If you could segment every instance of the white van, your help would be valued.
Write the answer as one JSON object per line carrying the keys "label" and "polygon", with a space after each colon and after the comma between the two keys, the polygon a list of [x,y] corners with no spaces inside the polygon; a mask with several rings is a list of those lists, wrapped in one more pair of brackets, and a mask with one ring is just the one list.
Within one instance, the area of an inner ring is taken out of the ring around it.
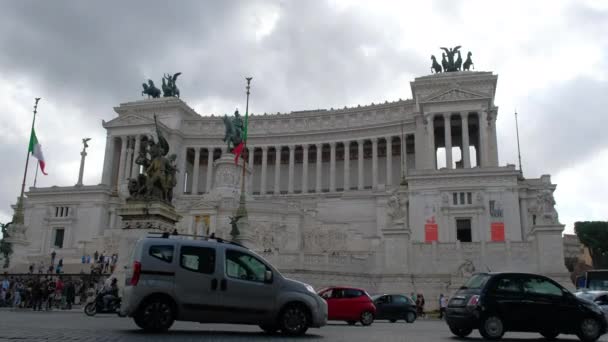
{"label": "white van", "polygon": [[133,252],[132,265],[126,266],[126,280],[121,309],[121,314],[133,317],[136,324],[144,330],[157,332],[168,330],[175,320],[190,321],[205,323],[229,323],[258,325],[266,332],[273,333],[279,330],[286,335],[303,335],[309,327],[320,327],[325,325],[327,320],[327,304],[309,285],[283,277],[277,270],[260,256],[239,244],[218,239],[205,238],[197,240],[189,237],[164,235],[160,237],[146,237],[138,241]]}

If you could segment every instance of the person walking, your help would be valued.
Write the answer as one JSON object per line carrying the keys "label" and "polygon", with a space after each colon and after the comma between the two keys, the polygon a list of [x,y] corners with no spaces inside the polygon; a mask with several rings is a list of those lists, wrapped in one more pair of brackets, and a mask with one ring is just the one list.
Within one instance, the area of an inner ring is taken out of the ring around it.
{"label": "person walking", "polygon": [[74,283],[72,280],[68,281],[65,288],[66,298],[66,309],[71,310],[72,308],[72,304],[74,303],[76,291]]}
{"label": "person walking", "polygon": [[56,256],[56,253],[54,249],[51,254],[51,265],[54,265],[55,260]]}
{"label": "person walking", "polygon": [[21,304],[21,302],[23,287],[22,283],[18,279],[15,283],[13,291],[13,307],[14,309],[18,308]]}
{"label": "person walking", "polygon": [[439,301],[440,312],[439,313],[439,318],[442,319],[444,318],[448,303],[448,301],[447,297],[442,294],[440,294]]}
{"label": "person walking", "polygon": [[425,304],[424,297],[423,295],[419,293],[417,296],[416,304],[417,312],[418,317],[423,318],[425,318],[424,307]]}

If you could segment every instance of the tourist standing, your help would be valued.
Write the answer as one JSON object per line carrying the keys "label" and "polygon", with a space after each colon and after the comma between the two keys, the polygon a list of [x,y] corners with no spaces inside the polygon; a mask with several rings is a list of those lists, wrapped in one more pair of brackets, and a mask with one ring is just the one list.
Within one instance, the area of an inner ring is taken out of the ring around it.
{"label": "tourist standing", "polygon": [[54,249],[51,254],[51,265],[54,265],[55,260],[56,256],[56,253]]}
{"label": "tourist standing", "polygon": [[13,308],[17,308],[21,305],[21,301],[23,288],[22,282],[18,280],[15,283],[13,291]]}
{"label": "tourist standing", "polygon": [[417,294],[417,298],[416,302],[417,312],[418,317],[423,318],[425,317],[424,308],[425,302],[424,297],[421,293]]}
{"label": "tourist standing", "polygon": [[41,311],[42,299],[42,286],[38,279],[34,283],[33,282],[31,295],[32,299],[32,303],[33,311]]}
{"label": "tourist standing", "polygon": [[95,263],[97,263],[99,259],[97,258],[99,258],[99,254],[98,251],[95,251],[93,261]]}

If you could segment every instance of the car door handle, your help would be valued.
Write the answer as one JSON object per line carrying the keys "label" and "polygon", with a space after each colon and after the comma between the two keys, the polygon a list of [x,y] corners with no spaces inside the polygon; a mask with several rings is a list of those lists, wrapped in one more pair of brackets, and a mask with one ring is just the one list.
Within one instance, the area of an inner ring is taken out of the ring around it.
{"label": "car door handle", "polygon": [[222,279],[220,283],[220,289],[221,291],[225,291],[227,287],[227,283],[226,279]]}
{"label": "car door handle", "polygon": [[211,282],[211,290],[217,290],[217,287],[218,283],[217,279],[212,279]]}

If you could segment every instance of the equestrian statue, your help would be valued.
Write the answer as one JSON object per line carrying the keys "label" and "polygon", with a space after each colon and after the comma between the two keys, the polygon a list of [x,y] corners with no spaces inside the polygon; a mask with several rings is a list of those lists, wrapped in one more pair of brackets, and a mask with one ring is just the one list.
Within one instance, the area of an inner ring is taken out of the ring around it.
{"label": "equestrian statue", "polygon": [[148,83],[149,84],[144,83],[142,84],[143,88],[142,95],[147,94],[149,99],[151,97],[154,98],[159,98],[161,93],[160,89],[156,88],[153,81],[149,78]]}
{"label": "equestrian statue", "polygon": [[242,142],[244,127],[243,119],[241,117],[237,109],[234,113],[234,116],[230,117],[226,115],[222,118],[225,126],[225,135],[223,140],[227,145],[227,151],[231,151]]}
{"label": "equestrian statue", "polygon": [[[177,72],[172,76],[169,74],[164,74],[162,80],[162,92],[164,97],[180,97],[180,93],[179,89],[176,85],[176,81],[181,72]],[[148,95],[148,98],[159,98],[161,94],[161,90],[156,87],[153,81],[149,78],[148,84],[144,83],[141,85],[143,86],[142,97],[144,94]]]}

